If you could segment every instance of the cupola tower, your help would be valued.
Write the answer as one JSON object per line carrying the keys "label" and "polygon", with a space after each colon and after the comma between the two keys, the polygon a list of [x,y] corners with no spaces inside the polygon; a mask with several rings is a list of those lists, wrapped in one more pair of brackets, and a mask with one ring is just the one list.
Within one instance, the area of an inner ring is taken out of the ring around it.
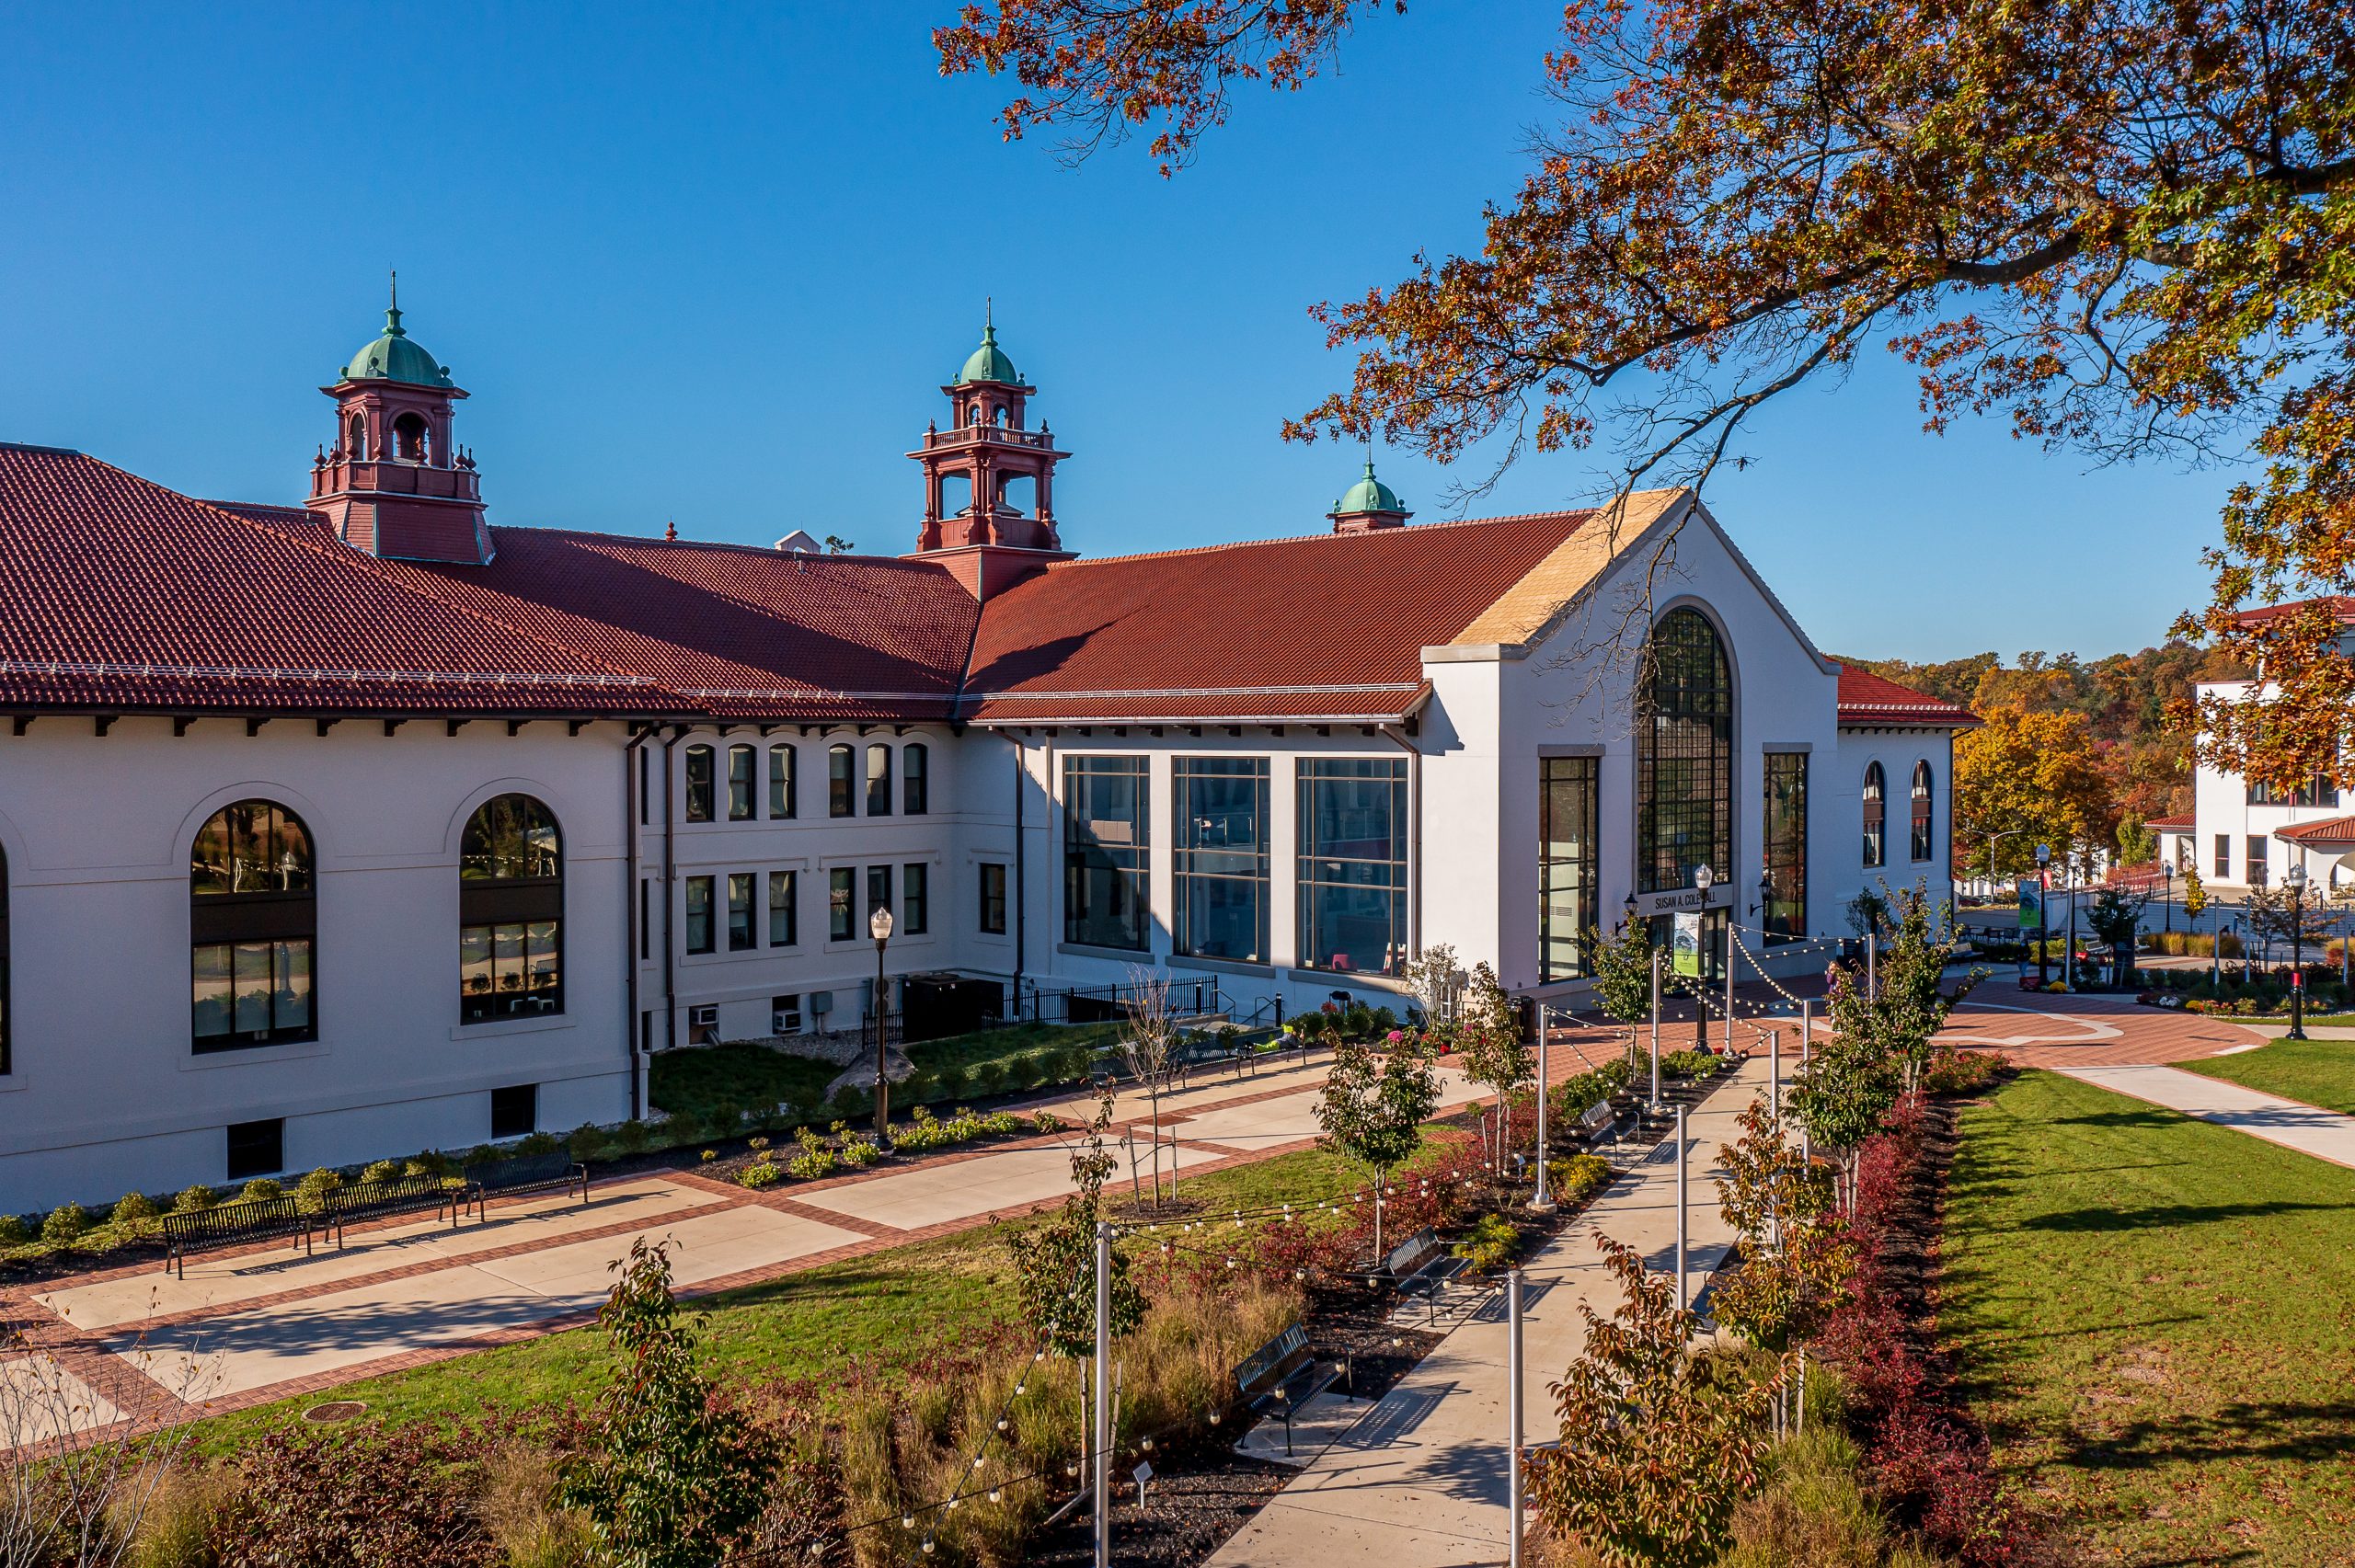
{"label": "cupola tower", "polygon": [[1396,494],[1376,477],[1373,464],[1369,455],[1361,478],[1341,495],[1328,514],[1336,533],[1358,533],[1402,526],[1413,513],[1404,507]]}
{"label": "cupola tower", "polygon": [[447,368],[405,333],[395,286],[383,333],[358,351],[324,392],[337,404],[337,436],[315,461],[308,507],[321,515],[347,544],[382,557],[481,565],[490,560],[492,550],[473,457],[453,442],[454,405],[468,395],[453,383]]}
{"label": "cupola tower", "polygon": [[951,404],[951,429],[928,426],[922,447],[910,454],[925,470],[925,502],[918,552],[984,545],[1057,553],[1062,549],[1054,518],[1052,486],[1055,464],[1070,453],[1055,450],[1050,430],[1026,427],[1026,402],[1034,393],[996,342],[994,323],[986,313],[982,339],[954,381],[942,388]]}

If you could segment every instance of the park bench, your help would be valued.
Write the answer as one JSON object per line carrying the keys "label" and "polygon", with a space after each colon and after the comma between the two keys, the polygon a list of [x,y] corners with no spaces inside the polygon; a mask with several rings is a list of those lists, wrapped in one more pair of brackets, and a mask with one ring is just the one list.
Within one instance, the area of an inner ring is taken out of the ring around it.
{"label": "park bench", "polygon": [[457,1213],[472,1206],[478,1220],[485,1219],[488,1198],[550,1191],[577,1192],[584,1206],[589,1202],[589,1174],[586,1167],[561,1151],[538,1155],[520,1155],[465,1166],[461,1189],[451,1198]]}
{"label": "park bench", "polygon": [[289,1239],[290,1246],[299,1243],[307,1255],[312,1250],[312,1223],[293,1196],[231,1201],[207,1209],[169,1212],[161,1218],[167,1254],[167,1270],[184,1278],[186,1258],[194,1253],[254,1242]]}
{"label": "park bench", "polygon": [[345,1226],[420,1210],[431,1205],[438,1221],[446,1211],[452,1224],[457,1224],[467,1196],[465,1186],[432,1174],[406,1174],[381,1181],[359,1183],[328,1196],[317,1229],[341,1249]]}
{"label": "park bench", "polygon": [[1597,1146],[1605,1131],[1609,1132],[1615,1147],[1617,1140],[1615,1111],[1607,1096],[1599,1100],[1580,1116],[1576,1125],[1577,1131],[1591,1150]]}
{"label": "park bench", "polygon": [[1276,1414],[1284,1425],[1286,1456],[1292,1455],[1292,1428],[1294,1413],[1317,1394],[1347,1378],[1353,1396],[1353,1369],[1348,1357],[1338,1363],[1317,1360],[1304,1326],[1296,1322],[1260,1347],[1235,1368],[1234,1374],[1240,1397],[1255,1415]]}
{"label": "park bench", "polygon": [[1464,1260],[1445,1252],[1432,1229],[1427,1226],[1391,1252],[1385,1262],[1385,1269],[1399,1295],[1424,1297],[1431,1322],[1435,1324],[1437,1298],[1442,1288],[1464,1268]]}

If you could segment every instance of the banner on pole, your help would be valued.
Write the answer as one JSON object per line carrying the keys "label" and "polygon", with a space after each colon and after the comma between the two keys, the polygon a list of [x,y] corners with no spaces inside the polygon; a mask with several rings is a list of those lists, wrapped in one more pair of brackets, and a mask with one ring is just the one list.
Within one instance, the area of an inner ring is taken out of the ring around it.
{"label": "banner on pole", "polygon": [[2022,930],[2039,930],[2042,924],[2042,889],[2039,880],[2028,877],[2017,878],[2019,914],[2019,925]]}
{"label": "banner on pole", "polygon": [[1671,948],[1671,971],[1677,975],[1696,978],[1701,975],[1701,944],[1702,914],[1696,910],[1677,913],[1674,917]]}

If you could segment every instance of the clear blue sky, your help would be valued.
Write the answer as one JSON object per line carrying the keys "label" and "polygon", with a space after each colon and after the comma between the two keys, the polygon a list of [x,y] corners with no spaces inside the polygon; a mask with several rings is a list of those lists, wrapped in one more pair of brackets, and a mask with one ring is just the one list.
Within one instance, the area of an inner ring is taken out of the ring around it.
{"label": "clear blue sky", "polygon": [[[1314,530],[1358,462],[1354,450],[1280,442],[1277,424],[1347,376],[1304,311],[1401,276],[1414,252],[1476,245],[1482,199],[1510,193],[1522,166],[1549,7],[1429,5],[1364,29],[1335,77],[1292,97],[1248,89],[1197,166],[1166,182],[1134,147],[1066,169],[1045,142],[1003,144],[990,120],[1003,87],[939,78],[926,37],[954,0],[752,6],[16,6],[0,22],[0,439],[75,446],[196,495],[293,500],[331,425],[318,388],[379,324],[386,266],[399,267],[408,326],[471,393],[458,431],[477,453],[494,521],[766,543],[797,526],[891,554],[912,547],[921,506],[911,447],[995,296],[1000,335],[1073,459],[1057,480],[1066,543],[1091,555]],[[1712,508],[1823,647],[1861,655],[1932,658],[2034,647],[2101,653],[2155,641],[2175,612],[2205,599],[2198,560],[2230,475],[2154,467],[2102,471],[2015,442],[1992,420],[1939,440],[1920,435],[1909,379],[1885,359],[1777,408],[1743,443],[1755,466],[1712,484]],[[1545,509],[1593,495],[1593,465],[1575,454],[1520,464],[1479,510]],[[1453,475],[1396,452],[1382,472],[1428,520]]]}

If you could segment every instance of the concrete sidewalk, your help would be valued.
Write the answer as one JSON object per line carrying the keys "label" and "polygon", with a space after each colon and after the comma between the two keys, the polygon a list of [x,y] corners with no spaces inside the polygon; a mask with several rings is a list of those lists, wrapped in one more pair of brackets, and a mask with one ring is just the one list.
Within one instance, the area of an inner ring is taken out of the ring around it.
{"label": "concrete sidewalk", "polygon": [[[1294,1568],[1301,1564],[1362,1562],[1392,1568],[1449,1568],[1505,1561],[1507,1537],[1506,1324],[1499,1299],[1465,1321],[1210,1560],[1214,1568]],[[1592,1239],[1596,1230],[1638,1249],[1654,1270],[1673,1269],[1675,1172],[1672,1142],[1664,1142],[1616,1182],[1562,1234],[1525,1264],[1524,1439],[1547,1442],[1556,1431],[1549,1385],[1581,1350],[1585,1329],[1581,1302],[1607,1316],[1621,1300]],[[1766,1084],[1767,1061],[1752,1058],[1689,1116],[1689,1275],[1694,1291],[1733,1243],[1713,1186],[1721,1143],[1738,1136],[1738,1115]]]}
{"label": "concrete sidewalk", "polygon": [[2056,1068],[2068,1076],[2332,1162],[2355,1168],[2355,1118],[2195,1072],[2166,1066],[2113,1065]]}

